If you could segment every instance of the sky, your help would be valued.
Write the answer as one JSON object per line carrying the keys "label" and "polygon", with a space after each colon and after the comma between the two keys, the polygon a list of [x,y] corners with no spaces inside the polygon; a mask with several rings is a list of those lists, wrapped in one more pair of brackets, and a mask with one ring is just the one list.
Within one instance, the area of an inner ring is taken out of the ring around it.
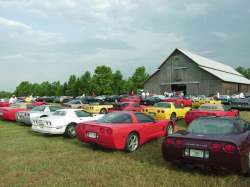
{"label": "sky", "polygon": [[131,75],[138,66],[145,66],[148,73],[152,74],[176,47],[225,63],[234,67],[241,66],[250,67],[250,0],[244,0],[145,0],[17,0],[0,0],[0,90],[13,91],[20,82],[26,80],[32,83],[46,81],[66,81],[71,74],[82,75],[86,70],[93,72],[96,66],[103,65],[111,66],[113,70],[120,70],[125,78]]}

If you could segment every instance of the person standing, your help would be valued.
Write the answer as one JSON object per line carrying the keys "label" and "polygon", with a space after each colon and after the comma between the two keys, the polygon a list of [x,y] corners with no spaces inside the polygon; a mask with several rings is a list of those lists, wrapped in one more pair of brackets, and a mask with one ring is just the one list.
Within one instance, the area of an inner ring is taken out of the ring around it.
{"label": "person standing", "polygon": [[15,95],[13,95],[9,100],[9,104],[15,104],[17,101],[17,99]]}
{"label": "person standing", "polygon": [[146,94],[146,98],[150,97],[149,96],[149,92],[147,90]]}

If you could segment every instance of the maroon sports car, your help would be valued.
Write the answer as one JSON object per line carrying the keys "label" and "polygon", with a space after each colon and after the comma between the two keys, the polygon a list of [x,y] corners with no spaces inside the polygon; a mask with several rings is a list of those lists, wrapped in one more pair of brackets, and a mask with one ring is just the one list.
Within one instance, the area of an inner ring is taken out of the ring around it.
{"label": "maroon sports car", "polygon": [[175,162],[197,166],[203,166],[213,168],[219,168],[226,169],[243,174],[250,174],[250,124],[238,118],[222,117],[201,117],[192,122],[186,131],[181,130],[171,135],[167,136],[162,145],[162,150],[163,156],[166,161]]}

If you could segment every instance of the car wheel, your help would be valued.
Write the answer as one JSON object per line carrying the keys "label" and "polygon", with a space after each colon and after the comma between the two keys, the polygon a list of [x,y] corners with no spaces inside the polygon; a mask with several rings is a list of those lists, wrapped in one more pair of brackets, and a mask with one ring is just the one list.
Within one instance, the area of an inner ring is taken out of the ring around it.
{"label": "car wheel", "polygon": [[100,114],[107,114],[107,110],[104,108],[103,107],[100,111]]}
{"label": "car wheel", "polygon": [[250,152],[249,150],[248,157],[248,170],[246,174],[248,176],[250,176]]}
{"label": "car wheel", "polygon": [[174,130],[174,128],[172,124],[168,124],[166,132],[166,136],[167,135],[173,134]]}
{"label": "car wheel", "polygon": [[125,151],[126,150],[128,152],[132,152],[136,150],[139,146],[139,138],[137,134],[135,133],[130,133],[127,138],[126,143]]}
{"label": "car wheel", "polygon": [[171,122],[172,121],[176,121],[177,119],[176,114],[174,113],[172,113],[170,117]]}
{"label": "car wheel", "polygon": [[69,124],[68,124],[65,130],[65,134],[64,135],[69,138],[74,138],[76,136],[75,125],[76,124],[71,123]]}

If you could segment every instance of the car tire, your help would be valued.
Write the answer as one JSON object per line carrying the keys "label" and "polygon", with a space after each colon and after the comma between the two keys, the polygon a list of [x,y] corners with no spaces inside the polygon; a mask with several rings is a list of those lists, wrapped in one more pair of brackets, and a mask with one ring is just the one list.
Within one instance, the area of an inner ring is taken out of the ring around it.
{"label": "car tire", "polygon": [[103,107],[100,111],[100,114],[107,114],[107,110],[104,108]]}
{"label": "car tire", "polygon": [[246,173],[246,176],[249,177],[250,177],[250,152],[249,150],[248,157],[248,169]]}
{"label": "car tire", "polygon": [[65,137],[72,138],[76,137],[75,124],[73,123],[69,123],[71,124],[68,124],[65,130],[65,134],[64,132]]}
{"label": "car tire", "polygon": [[137,133],[133,132],[129,134],[126,140],[125,151],[128,152],[132,152],[136,150],[139,146],[139,138]]}
{"label": "car tire", "polygon": [[174,128],[172,124],[167,124],[166,132],[166,136],[174,133]]}
{"label": "car tire", "polygon": [[176,121],[177,119],[176,114],[174,113],[172,113],[170,117],[171,122],[172,121]]}

